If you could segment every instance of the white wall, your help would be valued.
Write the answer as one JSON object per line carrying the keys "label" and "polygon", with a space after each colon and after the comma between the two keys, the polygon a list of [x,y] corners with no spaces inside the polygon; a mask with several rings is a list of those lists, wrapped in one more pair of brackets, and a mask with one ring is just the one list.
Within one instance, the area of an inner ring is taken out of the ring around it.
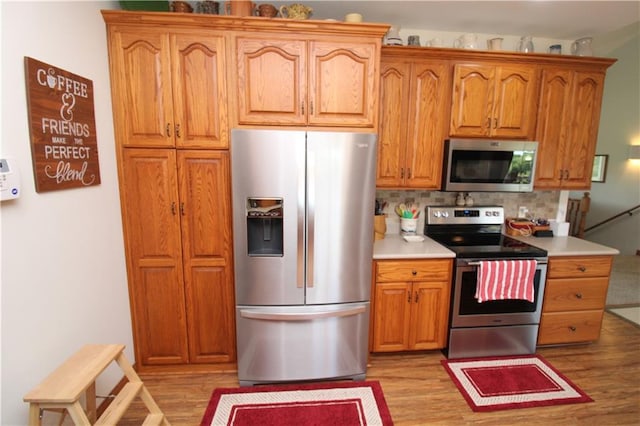
{"label": "white wall", "polygon": [[[587,218],[586,227],[591,226],[601,222],[640,203],[640,160],[628,161],[628,146],[633,143],[640,146],[640,23],[635,23],[615,32],[594,39],[594,47],[605,56],[619,59],[607,72],[596,154],[609,154],[606,182],[602,183],[593,183],[591,189],[591,208]],[[586,233],[585,239],[616,248],[623,254],[632,255],[640,248],[640,211],[637,210],[632,216],[626,215]]]}
{"label": "white wall", "polygon": [[[3,202],[1,206],[1,401],[0,425],[26,424],[28,408],[21,398],[71,354],[87,343],[125,343],[127,357],[133,361],[133,349],[118,189],[111,108],[106,33],[100,10],[116,8],[118,3],[78,2],[15,2],[1,1],[2,79],[2,124],[1,155],[15,156],[21,172],[22,195],[19,199]],[[96,125],[101,177],[101,185],[79,189],[35,193],[27,116],[24,56],[29,56],[86,78],[93,81]],[[98,393],[110,390],[121,377],[115,368],[110,368],[105,378],[98,381]]]}

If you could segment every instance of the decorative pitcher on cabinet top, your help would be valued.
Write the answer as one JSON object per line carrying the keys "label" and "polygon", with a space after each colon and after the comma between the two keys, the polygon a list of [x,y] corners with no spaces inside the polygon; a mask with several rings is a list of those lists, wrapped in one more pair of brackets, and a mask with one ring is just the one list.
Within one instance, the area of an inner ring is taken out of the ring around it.
{"label": "decorative pitcher on cabinet top", "polygon": [[585,37],[576,40],[572,43],[571,48],[571,54],[579,56],[593,56],[592,43],[592,37]]}
{"label": "decorative pitcher on cabinet top", "polygon": [[239,0],[226,1],[225,5],[226,15],[243,16],[253,16],[255,8],[255,3],[251,1]]}
{"label": "decorative pitcher on cabinet top", "polygon": [[309,18],[314,10],[310,7],[299,4],[293,4],[288,6],[284,5],[279,8],[280,15],[284,18],[304,20]]}

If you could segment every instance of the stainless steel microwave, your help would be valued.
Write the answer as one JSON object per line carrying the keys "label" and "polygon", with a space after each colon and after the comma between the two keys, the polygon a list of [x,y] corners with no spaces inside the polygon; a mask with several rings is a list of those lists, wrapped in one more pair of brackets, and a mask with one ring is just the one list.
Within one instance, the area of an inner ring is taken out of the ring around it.
{"label": "stainless steel microwave", "polygon": [[471,192],[533,192],[535,166],[538,142],[532,141],[515,141],[468,139],[450,139],[445,142],[442,191]]}

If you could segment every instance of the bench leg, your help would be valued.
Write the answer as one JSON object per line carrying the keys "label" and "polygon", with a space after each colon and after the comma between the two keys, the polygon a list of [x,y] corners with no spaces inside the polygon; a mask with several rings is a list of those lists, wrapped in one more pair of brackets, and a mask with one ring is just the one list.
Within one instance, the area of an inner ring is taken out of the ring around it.
{"label": "bench leg", "polygon": [[67,407],[69,414],[73,421],[76,426],[90,426],[91,424],[85,413],[84,409],[79,401],[77,401]]}
{"label": "bench leg", "polygon": [[29,406],[29,426],[40,426],[41,424],[40,413],[40,409],[39,405],[35,403],[31,403]]}

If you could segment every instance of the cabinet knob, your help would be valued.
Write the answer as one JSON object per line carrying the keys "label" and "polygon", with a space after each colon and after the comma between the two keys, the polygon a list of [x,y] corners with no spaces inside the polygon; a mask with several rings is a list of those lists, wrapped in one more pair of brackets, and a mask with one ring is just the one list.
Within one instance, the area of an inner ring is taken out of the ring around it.
{"label": "cabinet knob", "polygon": [[411,303],[411,291],[408,290],[407,293],[407,302],[410,303]]}
{"label": "cabinet knob", "polygon": [[403,179],[404,179],[404,168],[401,168],[400,174],[400,178]]}
{"label": "cabinet knob", "polygon": [[581,265],[581,267],[580,265],[577,269],[581,272],[586,272],[587,268],[586,267]]}
{"label": "cabinet knob", "polygon": [[419,299],[419,294],[417,290],[415,293],[415,295],[414,302],[417,303],[418,303]]}
{"label": "cabinet knob", "polygon": [[176,215],[176,204],[177,203],[173,202],[171,204],[171,211],[172,215]]}
{"label": "cabinet knob", "polygon": [[407,170],[407,178],[410,179],[411,179],[411,170],[409,167]]}
{"label": "cabinet knob", "polygon": [[176,124],[175,131],[176,137],[180,138],[181,137],[180,124]]}
{"label": "cabinet knob", "polygon": [[582,299],[583,295],[580,293],[576,293],[576,295],[575,295],[577,299]]}
{"label": "cabinet knob", "polygon": [[304,102],[301,102],[301,112],[303,116],[305,113],[305,106]]}
{"label": "cabinet knob", "polygon": [[574,332],[578,329],[574,326],[569,326],[569,330],[572,332]]}
{"label": "cabinet knob", "polygon": [[416,276],[417,275],[417,271],[416,270],[412,270],[412,272],[411,272],[413,276]]}
{"label": "cabinet knob", "polygon": [[167,123],[166,126],[166,135],[167,137],[171,137],[171,127],[170,123]]}

